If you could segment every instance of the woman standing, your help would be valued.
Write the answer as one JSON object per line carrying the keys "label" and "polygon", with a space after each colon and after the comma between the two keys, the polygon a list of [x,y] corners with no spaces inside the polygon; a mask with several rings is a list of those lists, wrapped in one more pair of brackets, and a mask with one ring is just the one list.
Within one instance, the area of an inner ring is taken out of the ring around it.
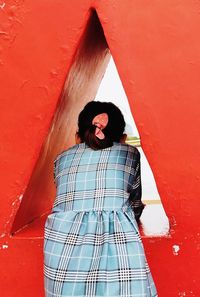
{"label": "woman standing", "polygon": [[126,144],[124,132],[125,122],[121,112],[113,103],[89,102],[80,113],[78,121],[78,131],[76,135],[77,144],[60,154],[55,161],[55,180],[57,192],[52,212],[48,217],[45,226],[44,260],[45,286],[46,297],[68,297],[72,296],[81,297],[157,297],[156,289],[147,263],[138,229],[137,222],[144,207],[141,201],[140,156],[139,152],[136,148]]}

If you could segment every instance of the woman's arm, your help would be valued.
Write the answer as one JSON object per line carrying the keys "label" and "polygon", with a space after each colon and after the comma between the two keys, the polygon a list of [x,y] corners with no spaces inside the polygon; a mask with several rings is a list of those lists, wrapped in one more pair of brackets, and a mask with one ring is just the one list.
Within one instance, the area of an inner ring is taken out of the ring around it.
{"label": "woman's arm", "polygon": [[141,200],[142,196],[141,174],[140,156],[140,153],[137,149],[136,157],[134,161],[135,171],[134,177],[134,181],[132,185],[132,187],[129,198],[130,205],[134,212],[137,223],[138,222],[143,210],[145,206],[145,204],[143,204]]}

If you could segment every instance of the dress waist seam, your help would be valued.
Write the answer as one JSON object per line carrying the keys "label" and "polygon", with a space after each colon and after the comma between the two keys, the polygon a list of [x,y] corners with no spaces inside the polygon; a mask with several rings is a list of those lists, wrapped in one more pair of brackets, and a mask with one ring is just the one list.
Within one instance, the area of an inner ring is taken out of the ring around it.
{"label": "dress waist seam", "polygon": [[57,212],[62,213],[72,212],[83,213],[81,212],[86,213],[90,213],[94,212],[98,213],[105,212],[111,212],[109,213],[116,212],[126,212],[132,210],[131,207],[132,206],[124,207],[112,209],[105,209],[107,208],[103,209],[72,209],[64,210],[58,209],[52,210],[52,213],[59,213]]}

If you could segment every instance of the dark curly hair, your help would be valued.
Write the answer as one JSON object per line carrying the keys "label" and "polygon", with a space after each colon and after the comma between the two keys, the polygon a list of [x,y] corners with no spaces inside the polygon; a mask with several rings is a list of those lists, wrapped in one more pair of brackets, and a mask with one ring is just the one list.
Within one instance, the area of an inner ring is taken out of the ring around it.
{"label": "dark curly hair", "polygon": [[[78,130],[77,134],[80,136],[81,142],[85,142],[89,147],[95,150],[103,149],[112,146],[114,142],[119,142],[123,134],[125,127],[125,123],[124,118],[121,112],[117,106],[110,102],[90,101],[92,102],[87,103],[83,110],[80,113],[78,119]],[[95,136],[95,132],[96,126],[92,124],[92,122],[95,116],[102,113],[108,113],[108,123],[106,127],[101,131],[105,134],[105,138],[101,140]]]}

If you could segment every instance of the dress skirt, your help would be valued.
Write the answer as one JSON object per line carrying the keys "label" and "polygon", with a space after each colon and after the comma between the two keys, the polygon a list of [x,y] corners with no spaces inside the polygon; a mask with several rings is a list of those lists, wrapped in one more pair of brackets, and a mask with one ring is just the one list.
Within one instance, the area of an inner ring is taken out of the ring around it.
{"label": "dress skirt", "polygon": [[128,208],[127,209],[92,211],[77,211],[55,212],[49,215],[45,227],[44,258],[45,289],[46,297],[68,297],[72,296],[81,297],[156,297],[157,293],[146,259],[137,224],[132,209]]}

